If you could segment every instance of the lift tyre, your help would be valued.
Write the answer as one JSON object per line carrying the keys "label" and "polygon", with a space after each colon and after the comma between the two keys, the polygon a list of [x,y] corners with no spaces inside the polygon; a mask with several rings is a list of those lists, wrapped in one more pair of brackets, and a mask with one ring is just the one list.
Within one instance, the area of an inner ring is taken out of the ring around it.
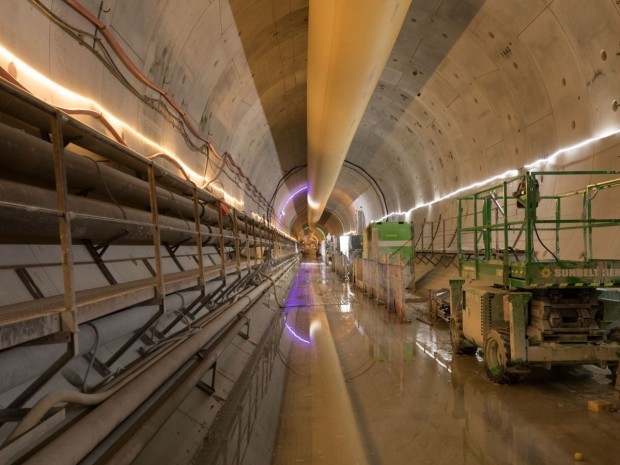
{"label": "lift tyre", "polygon": [[452,314],[450,321],[450,330],[451,342],[453,353],[458,354],[472,354],[476,352],[477,347],[469,343],[464,337],[462,325],[462,320],[456,316]]}
{"label": "lift tyre", "polygon": [[510,350],[510,337],[508,331],[490,330],[486,337],[484,344],[484,348],[485,367],[487,375],[492,382],[504,384],[513,384],[518,382],[521,378],[520,374],[509,372]]}

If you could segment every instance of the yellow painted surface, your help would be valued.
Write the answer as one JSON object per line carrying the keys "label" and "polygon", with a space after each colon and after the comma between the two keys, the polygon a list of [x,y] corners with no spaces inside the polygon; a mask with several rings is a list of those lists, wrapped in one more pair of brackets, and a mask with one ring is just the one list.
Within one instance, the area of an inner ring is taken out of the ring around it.
{"label": "yellow painted surface", "polygon": [[588,409],[589,411],[597,413],[606,411],[610,411],[612,410],[612,406],[611,402],[604,400],[589,400],[587,406],[588,404]]}
{"label": "yellow painted surface", "polygon": [[291,369],[289,373],[280,422],[280,428],[274,465],[288,465],[296,463],[346,465],[364,465],[368,463],[365,450],[345,383],[340,363],[328,321],[324,311],[308,313],[299,313],[296,317],[296,326],[309,327],[311,338],[311,345],[298,344],[292,348],[289,360]]}

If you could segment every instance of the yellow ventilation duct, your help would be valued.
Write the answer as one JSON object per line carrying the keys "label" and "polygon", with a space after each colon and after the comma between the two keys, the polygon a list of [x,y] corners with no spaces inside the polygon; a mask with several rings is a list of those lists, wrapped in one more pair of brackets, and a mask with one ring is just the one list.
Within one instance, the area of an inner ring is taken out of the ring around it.
{"label": "yellow ventilation duct", "polygon": [[310,0],[307,100],[308,117],[308,222],[312,226],[318,222],[330,196],[357,128],[395,42],[412,0]]}

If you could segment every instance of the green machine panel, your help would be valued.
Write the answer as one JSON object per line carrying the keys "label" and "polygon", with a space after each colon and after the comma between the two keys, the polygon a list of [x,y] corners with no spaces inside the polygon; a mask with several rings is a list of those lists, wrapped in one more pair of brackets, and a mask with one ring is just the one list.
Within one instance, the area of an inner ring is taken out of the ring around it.
{"label": "green machine panel", "polygon": [[[379,222],[368,225],[364,237],[364,257],[368,258],[379,259],[384,255],[388,255],[391,262],[395,261],[399,256],[402,263],[408,263],[411,259],[413,255],[413,249],[411,241],[411,227],[409,223],[403,222]],[[376,238],[376,244],[373,244],[373,238]]]}

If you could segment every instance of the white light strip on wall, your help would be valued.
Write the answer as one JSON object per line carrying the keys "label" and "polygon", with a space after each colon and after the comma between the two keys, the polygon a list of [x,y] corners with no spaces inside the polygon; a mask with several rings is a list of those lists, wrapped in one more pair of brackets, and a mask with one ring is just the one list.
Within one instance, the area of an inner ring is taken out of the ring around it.
{"label": "white light strip on wall", "polygon": [[[15,66],[20,83],[35,95],[45,101],[53,100],[52,104],[94,110],[102,114],[115,128],[120,133],[123,129],[150,146],[157,152],[162,152],[175,159],[190,177],[192,181],[199,185],[209,181],[208,179],[190,168],[172,151],[162,146],[145,136],[129,125],[112,114],[96,101],[78,94],[58,84],[34,69],[18,58],[0,44],[0,64],[8,70],[10,62]],[[230,195],[224,190],[213,184],[210,186],[222,195],[225,201],[240,209],[244,206],[244,202]],[[45,97],[50,94],[50,98]]]}
{"label": "white light strip on wall", "polygon": [[495,181],[501,180],[519,175],[519,170],[509,170],[500,174],[458,189],[434,200],[417,205],[406,211],[391,212],[384,216],[370,222],[381,222],[388,219],[390,216],[401,215],[407,215],[419,209],[431,206],[434,204],[455,196],[466,191],[486,185]]}
{"label": "white light strip on wall", "polygon": [[603,133],[596,137],[590,138],[568,147],[562,148],[558,150],[549,156],[545,158],[540,159],[532,163],[524,165],[525,170],[533,170],[538,167],[547,163],[549,163],[559,156],[563,154],[586,146],[590,144],[606,138],[620,133],[620,129],[615,129]]}
{"label": "white light strip on wall", "polygon": [[[417,205],[406,211],[391,212],[381,218],[370,221],[373,222],[381,222],[387,220],[389,217],[399,215],[410,215],[413,211],[430,206],[434,204],[456,196],[461,193],[477,188],[483,187],[496,181],[516,176],[520,173],[520,170],[514,169],[502,173],[460,188],[437,199]],[[615,129],[602,133],[595,137],[587,139],[571,146],[562,148],[545,158],[542,158],[532,163],[524,165],[522,169],[529,171],[533,170],[553,161],[558,156],[583,147],[609,137],[620,134],[620,129]]]}

